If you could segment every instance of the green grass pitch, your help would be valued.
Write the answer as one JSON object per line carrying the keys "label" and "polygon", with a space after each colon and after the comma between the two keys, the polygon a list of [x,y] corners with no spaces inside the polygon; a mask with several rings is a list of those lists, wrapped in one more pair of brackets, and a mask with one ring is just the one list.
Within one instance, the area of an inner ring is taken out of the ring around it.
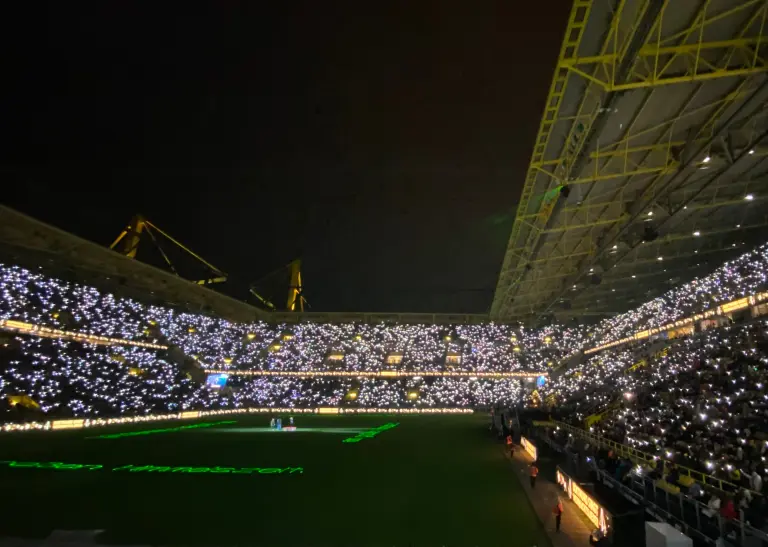
{"label": "green grass pitch", "polygon": [[[269,432],[267,416],[245,415],[212,418],[196,423],[234,421],[208,427],[178,428],[186,422],[150,423],[82,430],[2,435],[0,443],[0,480],[3,486],[0,532],[3,536],[46,537],[53,529],[104,529],[99,542],[140,545],[385,546],[549,546],[543,530],[500,448],[487,431],[487,417],[480,415],[448,416],[295,416],[298,432]],[[356,443],[342,441],[390,422],[400,424]],[[23,462],[61,462],[67,464],[89,464],[94,467],[52,469],[50,465],[22,467]],[[116,433],[165,429],[151,434],[114,437]]]}

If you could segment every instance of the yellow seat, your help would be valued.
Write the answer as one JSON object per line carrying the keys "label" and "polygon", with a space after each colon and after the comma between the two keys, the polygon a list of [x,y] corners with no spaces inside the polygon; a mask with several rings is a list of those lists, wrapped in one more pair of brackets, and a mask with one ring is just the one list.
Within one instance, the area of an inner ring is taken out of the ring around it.
{"label": "yellow seat", "polygon": [[681,475],[678,481],[678,484],[685,487],[689,487],[693,485],[695,481],[691,476],[685,475]]}
{"label": "yellow seat", "polygon": [[669,493],[678,494],[680,493],[680,488],[667,482],[663,480],[659,480],[655,482],[656,486],[669,492]]}

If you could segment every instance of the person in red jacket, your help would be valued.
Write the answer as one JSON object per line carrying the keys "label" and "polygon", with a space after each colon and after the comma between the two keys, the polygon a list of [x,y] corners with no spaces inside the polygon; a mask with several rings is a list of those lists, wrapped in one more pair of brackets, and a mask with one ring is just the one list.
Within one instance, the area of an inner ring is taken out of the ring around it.
{"label": "person in red jacket", "polygon": [[726,519],[730,521],[738,518],[738,516],[732,496],[728,496],[725,503],[721,509],[721,515]]}
{"label": "person in red jacket", "polygon": [[539,471],[537,467],[535,462],[533,462],[530,467],[530,484],[532,489],[535,488],[536,477],[537,477]]}
{"label": "person in red jacket", "polygon": [[732,531],[734,527],[733,521],[738,518],[738,513],[732,496],[728,495],[720,510],[720,513],[724,520],[722,532],[724,536],[728,536]]}
{"label": "person in red jacket", "polygon": [[558,498],[557,502],[553,509],[553,513],[555,516],[556,528],[556,532],[559,533],[560,529],[561,522],[561,518],[564,511],[562,501]]}

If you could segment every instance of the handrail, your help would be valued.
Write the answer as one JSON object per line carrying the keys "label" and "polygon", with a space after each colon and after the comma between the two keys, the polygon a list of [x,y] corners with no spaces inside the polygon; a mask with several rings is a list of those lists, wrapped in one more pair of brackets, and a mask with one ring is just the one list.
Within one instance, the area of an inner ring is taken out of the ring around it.
{"label": "handrail", "polygon": [[[768,541],[768,534],[762,530],[750,525],[746,520],[743,509],[739,509],[739,518],[732,521],[738,525],[742,539],[742,544],[747,530],[751,536],[759,537],[763,542]],[[678,522],[682,522],[686,528],[695,530],[710,543],[715,543],[713,539],[708,537],[704,532],[699,525],[695,527],[674,515],[671,511],[671,507],[668,500],[668,505],[666,509],[659,506],[655,499],[652,501],[648,500],[643,493],[643,499],[652,505],[661,512],[665,513],[674,520]],[[667,499],[672,496],[678,499],[681,503],[685,502],[693,505],[698,513],[708,509],[707,505],[698,500],[680,493],[665,492]],[[618,481],[604,470],[595,469],[602,481],[608,481],[620,492],[622,488],[626,488],[640,496],[638,491],[625,485]],[[717,519],[719,523],[719,530],[723,529],[722,517],[718,514]],[[633,478],[632,483],[641,484],[637,478]],[[654,490],[656,487],[655,483],[652,482]]]}
{"label": "handrail", "polygon": [[[667,461],[656,456],[592,433],[583,429],[559,421],[553,420],[556,425],[563,428],[570,433],[573,433],[599,445],[603,445],[608,447],[613,450],[621,456],[636,462],[646,463],[661,460],[666,467]],[[680,473],[689,476],[703,485],[713,486],[722,491],[727,490],[723,487],[727,485],[729,490],[737,491],[742,488],[731,482],[687,467],[679,464],[675,464]],[[760,495],[758,492],[751,491],[753,495]]]}
{"label": "handrail", "polygon": [[[716,539],[709,536],[705,531],[701,529],[700,518],[700,513],[705,506],[696,500],[689,498],[682,498],[680,494],[671,494],[666,490],[667,501],[669,496],[675,496],[680,500],[684,499],[688,503],[693,503],[697,513],[697,526],[694,526],[685,521],[682,515],[678,517],[671,512],[671,507],[668,501],[666,508],[661,507],[657,502],[655,495],[652,501],[646,497],[645,490],[642,495],[635,489],[628,486],[618,481],[603,470],[595,469],[601,481],[607,481],[626,498],[636,503],[641,499],[653,508],[651,515],[660,520],[668,522],[671,521],[677,526],[682,527],[684,533],[690,535],[690,531],[692,531],[705,542],[711,545],[716,545]],[[722,530],[722,517],[717,513],[718,529]],[[742,528],[744,523],[739,522]],[[654,491],[657,486],[653,485]]]}
{"label": "handrail", "polygon": [[[681,492],[674,493],[664,489],[667,500],[667,508],[658,505],[656,496],[651,500],[646,495],[643,481],[648,479],[632,474],[630,483],[636,486],[629,486],[613,477],[612,474],[598,468],[596,462],[592,461],[589,465],[596,471],[601,482],[609,481],[612,487],[636,503],[640,498],[653,507],[652,515],[661,520],[671,520],[682,525],[685,530],[693,530],[703,539],[711,544],[715,544],[715,538],[709,537],[701,527],[700,520],[700,512],[708,509],[707,505],[696,499]],[[768,534],[747,523],[743,510],[739,510],[740,517],[734,520],[740,530],[742,541],[747,533],[768,542]],[[696,510],[698,523],[694,526],[683,518],[682,503],[690,503]],[[670,496],[676,498],[681,506],[681,516],[679,517],[672,512],[669,500]],[[544,435],[540,437],[555,450],[562,452],[563,448],[554,441]],[[717,517],[719,524],[718,528],[722,531],[722,519],[718,513]],[[655,481],[650,481],[655,492],[657,486]],[[572,427],[560,422],[555,422],[562,426]],[[574,459],[579,457],[575,454],[570,454]]]}

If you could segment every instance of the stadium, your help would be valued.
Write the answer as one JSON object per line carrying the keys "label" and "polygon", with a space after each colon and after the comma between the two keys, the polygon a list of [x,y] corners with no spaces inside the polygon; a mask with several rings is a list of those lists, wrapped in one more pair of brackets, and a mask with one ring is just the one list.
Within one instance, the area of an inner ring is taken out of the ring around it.
{"label": "stadium", "polygon": [[[328,545],[373,546],[762,545],[768,543],[768,503],[762,490],[768,453],[768,244],[764,234],[768,144],[767,1],[623,1],[573,0],[537,133],[529,136],[531,154],[514,218],[487,313],[417,313],[308,311],[300,260],[290,262],[281,303],[249,287],[259,306],[220,291],[228,276],[138,214],[110,246],[89,241],[11,208],[0,205],[0,473],[4,487],[0,539],[6,545]],[[161,236],[205,266],[205,276],[180,276],[164,251],[159,265],[142,261],[136,250],[156,245]]]}

